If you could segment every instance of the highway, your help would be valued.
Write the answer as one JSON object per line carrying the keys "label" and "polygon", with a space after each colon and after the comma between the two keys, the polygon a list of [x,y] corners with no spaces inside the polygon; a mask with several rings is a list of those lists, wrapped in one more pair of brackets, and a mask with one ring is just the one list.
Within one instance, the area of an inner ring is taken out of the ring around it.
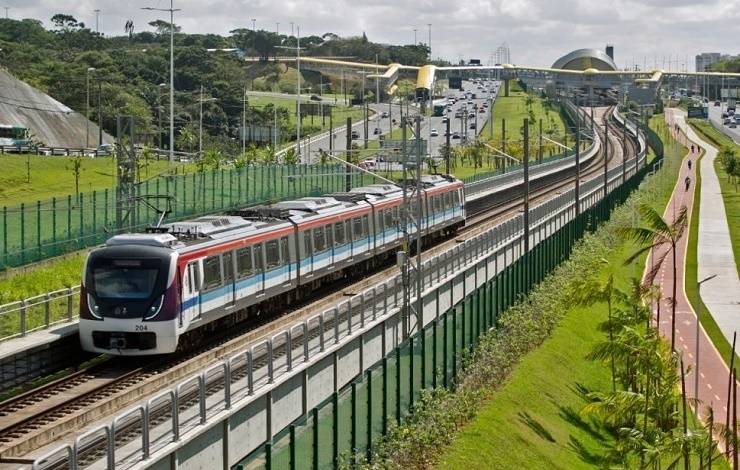
{"label": "highway", "polygon": [[740,126],[736,128],[730,128],[729,126],[723,125],[722,113],[726,108],[726,104],[724,101],[721,106],[713,106],[713,103],[709,103],[708,109],[710,122],[718,129],[726,135],[733,139],[736,143],[740,143]]}
{"label": "highway", "polygon": [[[499,88],[499,82],[490,81],[480,89],[477,85],[470,81],[463,81],[463,90],[477,94],[475,99],[463,99],[463,91],[446,89],[444,98],[452,97],[458,99],[446,114],[451,120],[451,133],[470,138],[484,127],[489,115],[488,110],[483,113],[473,112],[473,108],[481,109],[484,103],[496,98]],[[389,134],[391,128],[396,129],[400,128],[401,106],[398,102],[391,103],[368,104],[372,111],[368,125],[368,141],[378,140],[379,136]],[[441,148],[445,143],[445,135],[446,125],[443,121],[445,116],[424,116],[421,126],[421,134],[424,141],[429,140],[431,129],[437,130],[438,136],[431,138],[431,156],[439,157]],[[302,161],[315,163],[320,159],[319,150],[329,151],[330,133],[326,132],[308,139],[303,139],[301,145]],[[346,148],[346,132],[342,123],[334,122],[339,129],[333,132],[333,150],[342,150]],[[362,148],[365,140],[365,127],[362,121],[353,122],[353,130],[357,131],[358,137],[353,141]],[[419,115],[419,106],[404,103],[403,108],[403,115]],[[451,139],[451,145],[462,145],[463,139]],[[462,109],[467,110],[468,117],[472,112],[474,117],[466,119]],[[462,118],[454,118],[458,111],[461,111]],[[470,129],[470,123],[476,123],[476,129]],[[387,117],[383,117],[383,112],[387,113]],[[369,156],[376,152],[367,152]]]}

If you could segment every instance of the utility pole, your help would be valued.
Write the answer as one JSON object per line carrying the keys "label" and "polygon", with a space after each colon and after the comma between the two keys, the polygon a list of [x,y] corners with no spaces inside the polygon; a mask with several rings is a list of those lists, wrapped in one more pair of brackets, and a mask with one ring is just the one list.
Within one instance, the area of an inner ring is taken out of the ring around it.
{"label": "utility pole", "polygon": [[5,11],[5,19],[9,19],[9,12],[8,14],[10,7],[6,6],[4,7]]}
{"label": "utility pole", "polygon": [[301,162],[301,147],[300,143],[301,135],[301,127],[302,123],[301,116],[301,111],[300,107],[301,103],[301,84],[300,61],[300,26],[297,26],[297,45],[296,49],[297,65],[297,147],[298,151],[297,153],[298,161]]}
{"label": "utility pole", "polygon": [[[352,121],[351,117],[347,117],[346,124],[346,160],[349,164],[352,160],[352,144],[351,131]],[[345,169],[345,189],[348,193],[351,189],[351,166],[348,164]]]}
{"label": "utility pole", "polygon": [[626,150],[626,134],[627,122],[625,116],[624,126],[623,124],[622,133],[622,183],[626,182],[626,163],[627,159]]}
{"label": "utility pole", "polygon": [[529,180],[529,121],[526,117],[524,120],[524,134],[523,138],[524,142],[523,170],[524,176],[524,211],[523,215],[524,229],[524,252],[525,256],[529,252],[530,246],[529,237],[530,233],[529,218],[529,195],[530,191]]}
{"label": "utility pole", "polygon": [[170,97],[170,109],[169,156],[169,161],[171,164],[174,160],[174,26],[174,12],[182,9],[174,9],[173,4],[174,0],[170,0],[170,9],[165,9],[150,7],[143,7],[144,10],[170,12]]}
{"label": "utility pole", "polygon": [[543,136],[542,119],[539,119],[539,140],[538,159],[538,163],[542,163],[543,157]]}
{"label": "utility pole", "polygon": [[100,9],[96,9],[94,10],[96,17],[95,23],[96,25],[96,34],[99,34],[99,14],[101,10]]}
{"label": "utility pole", "polygon": [[[102,116],[102,83],[100,79],[98,81],[98,144],[99,146],[103,144]],[[161,141],[161,132],[160,134],[160,143]]]}
{"label": "utility pole", "polygon": [[242,145],[242,155],[246,154],[246,117],[247,97],[247,93],[246,82],[244,86],[243,99],[242,125],[241,135]]}
{"label": "utility pole", "polygon": [[[415,28],[413,29],[414,35],[414,45],[416,45],[418,44],[417,37],[417,28]],[[6,18],[7,16],[7,7],[6,9]]]}
{"label": "utility pole", "polygon": [[[501,140],[502,153],[506,154],[507,151],[506,146],[506,120],[504,117],[502,120],[502,142]],[[505,157],[503,160],[503,167],[505,171],[507,159]]]}
{"label": "utility pole", "polygon": [[253,33],[256,32],[256,19],[254,18],[251,19],[252,25],[252,29]]}
{"label": "utility pole", "polygon": [[90,100],[90,95],[89,78],[90,72],[97,70],[92,67],[88,67],[86,71],[86,135],[85,148],[89,148],[89,138],[90,118],[89,114]]}
{"label": "utility pole", "polygon": [[446,173],[447,175],[451,174],[450,164],[451,152],[451,147],[450,124],[450,119],[448,118],[446,122],[446,132],[445,136],[446,140],[445,163]]}
{"label": "utility pole", "polygon": [[609,147],[608,124],[608,119],[604,120],[605,142],[605,148],[603,169],[604,185],[604,199],[606,199],[608,192],[608,167]]}
{"label": "utility pole", "polygon": [[493,134],[493,128],[494,124],[493,117],[493,97],[489,98],[489,136],[490,140],[493,140],[494,135]]}
{"label": "utility pole", "polygon": [[432,25],[433,24],[429,23],[427,24],[428,28],[428,39],[429,57],[430,63],[432,60],[432,33]]}
{"label": "utility pole", "polygon": [[203,155],[202,150],[202,143],[203,121],[203,86],[202,83],[200,87],[199,108],[199,148],[198,157],[201,159]]}
{"label": "utility pole", "polygon": [[576,102],[576,142],[575,165],[576,180],[575,181],[575,210],[576,216],[580,215],[580,147],[581,129],[580,125],[581,115],[581,111],[577,100]]}

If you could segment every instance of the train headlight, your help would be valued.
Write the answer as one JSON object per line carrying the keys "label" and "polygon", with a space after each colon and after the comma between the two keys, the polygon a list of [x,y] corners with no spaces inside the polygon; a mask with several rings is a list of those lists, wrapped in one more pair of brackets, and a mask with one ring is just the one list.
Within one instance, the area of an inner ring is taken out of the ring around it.
{"label": "train headlight", "polygon": [[102,320],[102,316],[100,313],[100,309],[97,303],[92,295],[88,294],[87,297],[87,303],[88,309],[90,313],[93,317],[97,319]]}
{"label": "train headlight", "polygon": [[156,316],[160,311],[163,305],[164,301],[164,294],[150,306],[143,320],[149,320]]}

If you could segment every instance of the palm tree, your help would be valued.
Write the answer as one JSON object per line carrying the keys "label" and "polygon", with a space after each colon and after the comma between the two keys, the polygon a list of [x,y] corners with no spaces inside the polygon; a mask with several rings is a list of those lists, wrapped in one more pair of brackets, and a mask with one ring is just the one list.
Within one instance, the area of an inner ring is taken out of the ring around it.
{"label": "palm tree", "polygon": [[[613,343],[613,339],[614,330],[612,320],[612,305],[614,297],[614,277],[611,273],[605,282],[589,277],[586,282],[578,286],[574,293],[574,300],[576,304],[584,306],[590,306],[600,302],[606,302],[608,310],[608,322],[607,326],[609,334],[609,341]],[[612,392],[616,392],[616,374],[614,356],[610,354],[612,381]],[[609,262],[602,259],[602,262],[607,263]]]}
{"label": "palm tree", "polygon": [[671,349],[675,351],[675,333],[677,281],[676,246],[687,226],[688,220],[688,212],[686,206],[682,206],[677,216],[670,222],[666,221],[658,212],[646,204],[641,204],[638,210],[645,223],[645,227],[626,227],[620,231],[623,235],[643,246],[626,259],[625,264],[629,264],[643,254],[651,250],[656,250],[662,247],[670,248],[659,257],[658,261],[648,273],[644,281],[644,285],[652,285],[663,261],[670,252],[673,261],[672,274],[673,282],[671,304],[672,309],[671,328]]}

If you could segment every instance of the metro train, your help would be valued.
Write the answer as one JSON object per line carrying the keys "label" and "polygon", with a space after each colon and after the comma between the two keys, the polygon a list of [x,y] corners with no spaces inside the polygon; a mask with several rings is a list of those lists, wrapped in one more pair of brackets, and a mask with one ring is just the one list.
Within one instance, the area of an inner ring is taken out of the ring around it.
{"label": "metro train", "polygon": [[[120,234],[109,239],[103,247],[91,251],[85,263],[81,291],[79,332],[82,348],[86,351],[116,355],[156,355],[174,352],[185,338],[199,337],[219,320],[243,319],[301,299],[321,285],[358,269],[365,269],[394,255],[403,239],[400,207],[403,201],[402,188],[392,184],[375,184],[321,197],[309,197],[166,224],[143,233]],[[422,228],[424,239],[428,240],[456,232],[465,223],[464,188],[462,182],[450,176],[433,175],[422,177]]]}

